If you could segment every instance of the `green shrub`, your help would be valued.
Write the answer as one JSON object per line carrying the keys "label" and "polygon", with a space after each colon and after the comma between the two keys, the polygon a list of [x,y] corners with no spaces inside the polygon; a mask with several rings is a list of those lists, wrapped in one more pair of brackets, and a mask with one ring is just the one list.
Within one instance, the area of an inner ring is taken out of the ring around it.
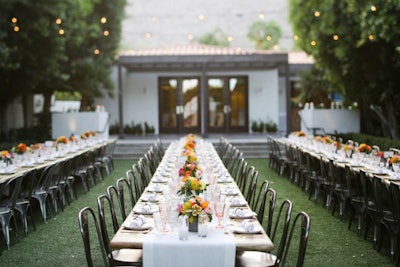
{"label": "green shrub", "polygon": [[342,138],[344,143],[348,141],[348,140],[352,140],[359,143],[359,144],[364,143],[371,145],[375,145],[377,146],[383,151],[389,150],[389,148],[400,148],[400,140],[395,140],[387,138],[374,136],[358,133],[351,133],[347,134],[339,134],[335,136],[340,137]]}

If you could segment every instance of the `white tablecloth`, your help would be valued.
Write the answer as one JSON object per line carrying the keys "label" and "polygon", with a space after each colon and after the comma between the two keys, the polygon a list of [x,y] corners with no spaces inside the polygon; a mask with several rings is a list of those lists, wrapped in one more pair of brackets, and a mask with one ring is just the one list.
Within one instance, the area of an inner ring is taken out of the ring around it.
{"label": "white tablecloth", "polygon": [[213,226],[209,224],[208,231],[208,235],[204,238],[198,237],[197,233],[189,233],[189,240],[179,240],[177,233],[153,234],[151,233],[147,235],[143,243],[143,263],[144,267],[184,267],[188,266],[193,267],[234,267],[235,263],[235,240],[232,235],[224,234],[223,230],[217,229]]}

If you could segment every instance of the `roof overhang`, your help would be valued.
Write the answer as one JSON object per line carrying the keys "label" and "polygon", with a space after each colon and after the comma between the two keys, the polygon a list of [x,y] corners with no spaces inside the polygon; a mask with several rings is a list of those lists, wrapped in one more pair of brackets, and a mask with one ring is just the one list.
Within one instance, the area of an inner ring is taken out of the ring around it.
{"label": "roof overhang", "polygon": [[135,56],[123,55],[119,57],[118,63],[129,71],[134,72],[174,71],[196,71],[203,70],[205,67],[208,71],[235,70],[257,70],[278,68],[282,65],[288,64],[288,57],[286,53],[282,53],[280,54],[265,54],[243,55],[173,55],[151,56]]}

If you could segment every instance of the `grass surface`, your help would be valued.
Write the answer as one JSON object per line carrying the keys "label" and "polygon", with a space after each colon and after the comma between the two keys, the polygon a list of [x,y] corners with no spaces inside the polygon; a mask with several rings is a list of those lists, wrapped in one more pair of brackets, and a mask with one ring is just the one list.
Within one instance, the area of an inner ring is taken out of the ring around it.
{"label": "grass surface", "polygon": [[[260,172],[259,179],[260,184],[264,179],[268,179],[271,187],[277,191],[277,206],[279,206],[283,199],[290,199],[294,205],[293,215],[301,210],[305,211],[311,216],[311,229],[304,266],[392,266],[384,251],[380,253],[376,252],[372,247],[371,241],[358,237],[354,229],[348,231],[346,219],[342,221],[329,213],[321,207],[321,201],[316,203],[309,201],[305,193],[286,179],[279,176],[268,168],[268,161],[264,159],[247,159],[249,165],[253,165]],[[43,224],[38,210],[35,206],[36,226],[38,230],[34,231],[31,226],[27,237],[21,236],[20,241],[12,240],[12,246],[9,251],[5,250],[4,239],[0,237],[2,254],[0,258],[0,266],[87,266],[81,237],[79,232],[77,216],[80,209],[86,206],[92,207],[97,212],[96,198],[106,192],[106,187],[112,184],[119,178],[125,176],[125,171],[129,169],[134,162],[133,160],[116,160],[114,172],[102,182],[91,188],[87,194],[79,193],[78,199],[74,201],[56,216],[51,216],[47,224]]]}

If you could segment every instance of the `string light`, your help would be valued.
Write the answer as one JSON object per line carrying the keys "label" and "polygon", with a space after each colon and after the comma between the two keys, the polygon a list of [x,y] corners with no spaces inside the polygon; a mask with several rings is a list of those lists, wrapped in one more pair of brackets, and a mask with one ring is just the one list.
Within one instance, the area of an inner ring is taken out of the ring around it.
{"label": "string light", "polygon": [[294,35],[293,38],[296,42],[299,38],[299,36],[298,35]]}
{"label": "string light", "polygon": [[65,33],[63,29],[59,29],[59,34],[62,35]]}
{"label": "string light", "polygon": [[100,54],[100,50],[98,49],[94,49],[93,53],[96,55]]}
{"label": "string light", "polygon": [[269,35],[267,35],[266,38],[267,41],[271,41],[272,39],[273,38]]}
{"label": "string light", "polygon": [[13,30],[15,31],[13,32],[18,32],[19,31],[19,27],[18,26],[14,26]]}
{"label": "string light", "polygon": [[13,17],[12,19],[11,17],[11,22],[14,23],[18,22],[17,21],[17,18]]}
{"label": "string light", "polygon": [[320,10],[319,12],[318,10],[314,12],[314,16],[317,17],[321,16],[320,15]]}
{"label": "string light", "polygon": [[227,39],[230,43],[231,42],[233,41],[233,37],[232,36],[228,36]]}
{"label": "string light", "polygon": [[57,18],[55,22],[58,26],[59,25],[62,23],[62,20],[59,18]]}
{"label": "string light", "polygon": [[339,41],[339,37],[336,33],[334,36],[333,34],[333,40],[337,41],[338,39]]}
{"label": "string light", "polygon": [[109,35],[109,31],[107,30],[106,29],[103,33],[104,36],[108,36]]}
{"label": "string light", "polygon": [[311,43],[312,46],[316,46],[316,44],[317,44],[315,40],[312,40]]}
{"label": "string light", "polygon": [[374,37],[371,33],[368,37],[368,39],[372,41],[373,39],[374,41]]}
{"label": "string light", "polygon": [[371,11],[375,12],[377,9],[375,5],[372,5],[371,7]]}
{"label": "string light", "polygon": [[100,20],[101,23],[104,24],[107,22],[107,18],[106,17],[102,17]]}
{"label": "string light", "polygon": [[192,40],[193,38],[193,34],[188,34],[187,37],[188,40]]}
{"label": "string light", "polygon": [[260,13],[259,15],[259,19],[263,20],[265,17],[264,13]]}
{"label": "string light", "polygon": [[149,32],[148,31],[145,35],[146,38],[151,38],[152,36],[153,35]]}
{"label": "string light", "polygon": [[198,17],[199,20],[204,20],[205,18],[206,17],[202,14],[198,15]]}

